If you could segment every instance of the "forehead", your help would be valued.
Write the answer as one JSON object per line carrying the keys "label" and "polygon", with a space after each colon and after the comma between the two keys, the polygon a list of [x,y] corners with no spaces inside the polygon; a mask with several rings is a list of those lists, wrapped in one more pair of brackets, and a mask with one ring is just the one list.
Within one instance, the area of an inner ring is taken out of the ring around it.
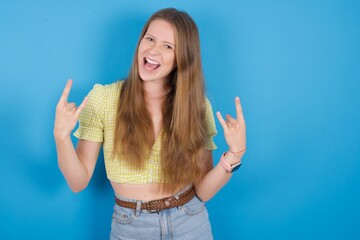
{"label": "forehead", "polygon": [[149,34],[161,41],[173,43],[175,43],[175,33],[174,28],[172,24],[164,20],[159,19],[155,19],[157,20],[154,20],[150,23],[146,32],[146,34]]}

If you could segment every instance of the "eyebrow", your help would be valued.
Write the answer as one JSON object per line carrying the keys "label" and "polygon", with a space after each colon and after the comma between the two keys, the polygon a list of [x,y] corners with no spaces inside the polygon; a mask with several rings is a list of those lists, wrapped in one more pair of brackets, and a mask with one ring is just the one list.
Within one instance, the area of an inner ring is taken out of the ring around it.
{"label": "eyebrow", "polygon": [[[163,41],[163,43],[165,43],[175,46],[173,47],[177,46],[173,43],[167,41]],[[144,36],[148,35],[149,36],[155,39],[158,39],[156,37],[148,33],[147,32]]]}

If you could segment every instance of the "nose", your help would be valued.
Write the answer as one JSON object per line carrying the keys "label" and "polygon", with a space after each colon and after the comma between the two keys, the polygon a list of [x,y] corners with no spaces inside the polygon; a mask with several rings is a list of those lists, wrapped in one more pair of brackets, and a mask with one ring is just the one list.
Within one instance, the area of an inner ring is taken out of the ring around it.
{"label": "nose", "polygon": [[150,53],[155,55],[160,54],[161,50],[160,49],[160,45],[156,44],[155,44],[151,47],[150,52]]}

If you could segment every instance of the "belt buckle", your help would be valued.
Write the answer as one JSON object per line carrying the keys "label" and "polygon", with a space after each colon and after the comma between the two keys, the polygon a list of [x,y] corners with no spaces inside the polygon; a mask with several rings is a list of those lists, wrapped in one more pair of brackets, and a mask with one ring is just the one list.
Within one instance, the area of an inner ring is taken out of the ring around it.
{"label": "belt buckle", "polygon": [[167,208],[155,209],[150,209],[151,205],[155,203],[156,205],[156,202],[160,206],[163,201],[167,207],[169,207],[171,203],[171,201],[173,198],[174,197],[170,197],[166,198],[155,200],[150,201],[145,204],[147,205],[149,209],[147,210],[151,213],[157,213],[161,210],[165,209]]}
{"label": "belt buckle", "polygon": [[146,204],[148,208],[149,213],[157,213],[161,210],[159,209],[150,209],[152,204],[160,202],[159,200],[153,200],[146,203]]}

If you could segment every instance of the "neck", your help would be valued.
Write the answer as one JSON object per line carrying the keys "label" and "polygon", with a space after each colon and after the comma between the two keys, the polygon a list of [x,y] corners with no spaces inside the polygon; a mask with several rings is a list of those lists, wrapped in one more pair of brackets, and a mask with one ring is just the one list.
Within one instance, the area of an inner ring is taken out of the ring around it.
{"label": "neck", "polygon": [[169,91],[163,82],[156,82],[151,81],[149,82],[143,82],[144,93],[145,95],[145,99],[150,100],[163,100],[166,95],[167,95]]}

